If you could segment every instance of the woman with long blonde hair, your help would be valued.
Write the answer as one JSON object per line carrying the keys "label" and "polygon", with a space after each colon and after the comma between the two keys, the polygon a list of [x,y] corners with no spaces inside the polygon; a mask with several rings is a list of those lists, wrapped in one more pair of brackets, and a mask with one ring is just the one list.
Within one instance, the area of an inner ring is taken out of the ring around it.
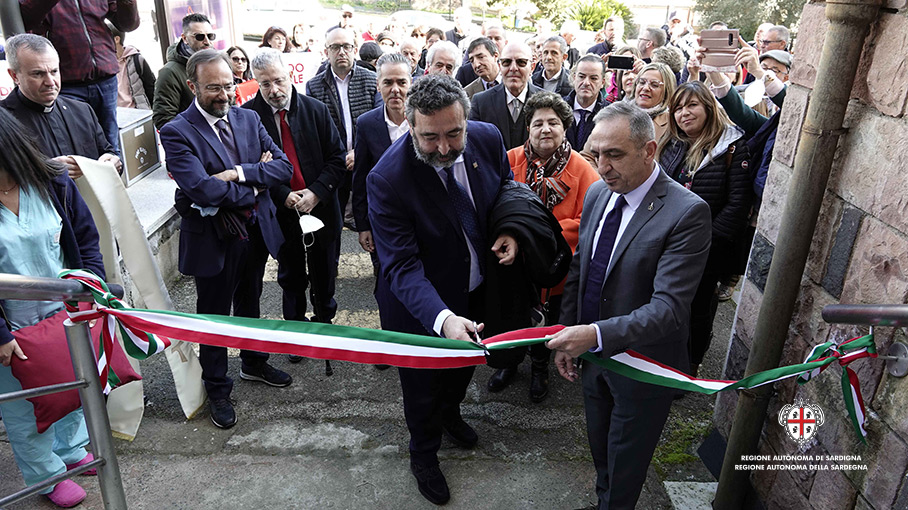
{"label": "woman with long blonde hair", "polygon": [[651,63],[642,67],[636,78],[633,97],[625,99],[634,102],[648,113],[653,120],[656,134],[656,140],[660,140],[666,131],[669,123],[668,107],[676,87],[675,75],[668,66],[662,63]]}
{"label": "woman with long blonde hair", "polygon": [[732,123],[708,88],[702,82],[688,82],[679,87],[669,102],[669,121],[666,134],[659,142],[657,154],[659,163],[667,174],[706,201],[712,213],[712,242],[705,271],[691,305],[690,362],[694,376],[710,344],[712,333],[712,325],[718,305],[717,284],[732,260],[735,240],[745,231],[753,197],[751,173],[747,166],[749,154],[742,130]]}

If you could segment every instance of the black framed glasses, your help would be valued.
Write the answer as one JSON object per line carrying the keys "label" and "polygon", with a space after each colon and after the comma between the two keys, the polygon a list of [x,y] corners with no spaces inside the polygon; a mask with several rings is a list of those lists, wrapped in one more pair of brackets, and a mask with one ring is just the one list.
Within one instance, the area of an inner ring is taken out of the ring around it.
{"label": "black framed glasses", "polygon": [[351,13],[343,13],[342,16],[344,18],[352,18],[353,16],[353,14]]}
{"label": "black framed glasses", "polygon": [[193,36],[197,41],[201,42],[207,39],[210,41],[212,41],[216,40],[216,34],[214,33],[204,34],[206,33],[198,33],[193,35]]}
{"label": "black framed glasses", "polygon": [[328,50],[332,52],[337,53],[343,50],[348,53],[354,51],[354,46],[348,43],[346,44],[341,44],[335,43],[337,44],[332,44],[327,47]]}
{"label": "black framed glasses", "polygon": [[233,56],[235,57],[231,57],[231,59],[233,62],[240,63],[244,63],[248,62],[247,58],[239,56]]}

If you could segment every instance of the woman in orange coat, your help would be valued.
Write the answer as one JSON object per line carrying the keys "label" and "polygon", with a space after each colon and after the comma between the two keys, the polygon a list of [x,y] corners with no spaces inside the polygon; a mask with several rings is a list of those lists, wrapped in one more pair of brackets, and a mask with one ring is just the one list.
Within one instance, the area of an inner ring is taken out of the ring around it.
{"label": "woman in orange coat", "polygon": [[[572,149],[564,133],[575,117],[570,106],[558,95],[548,92],[533,94],[526,102],[525,111],[529,133],[529,137],[525,145],[507,151],[515,181],[525,183],[536,192],[561,225],[562,233],[572,250],[576,250],[579,238],[579,227],[584,197],[589,186],[599,178],[598,174],[580,154]],[[542,343],[530,347],[531,369],[530,397],[533,402],[541,402],[548,393],[548,371],[549,351]],[[543,290],[542,299],[547,323],[558,323],[564,280],[557,287]],[[517,371],[517,365],[497,370],[487,383],[490,392],[501,391],[510,383]]]}

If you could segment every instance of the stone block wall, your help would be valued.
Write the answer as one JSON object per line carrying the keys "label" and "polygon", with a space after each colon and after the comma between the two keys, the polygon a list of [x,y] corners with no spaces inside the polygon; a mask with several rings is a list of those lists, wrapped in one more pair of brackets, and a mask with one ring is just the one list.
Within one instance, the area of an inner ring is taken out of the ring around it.
{"label": "stone block wall", "polygon": [[[864,328],[824,323],[820,314],[827,304],[902,304],[908,302],[908,83],[908,14],[905,0],[884,0],[884,8],[866,40],[845,120],[846,133],[840,140],[832,170],[782,358],[782,364],[801,363],[812,345],[831,340],[841,341],[867,332]],[[809,384],[798,386],[792,379],[777,384],[764,424],[759,454],[798,454],[798,445],[787,437],[777,418],[780,409],[800,395],[821,406],[827,418],[804,455],[860,455],[868,470],[807,472],[775,471],[754,472],[751,479],[767,509],[908,509],[908,380],[889,377],[881,360],[860,360],[852,365],[858,374],[867,409],[868,444],[858,441],[843,404],[839,367],[831,368]],[[762,298],[786,200],[798,200],[788,193],[800,132],[811,97],[828,23],[822,2],[810,2],[803,9],[794,63],[755,239],[725,365],[725,379],[739,379],[744,372],[760,307],[773,305]],[[721,393],[715,406],[714,423],[727,438],[734,415],[737,395]],[[895,340],[907,340],[904,330],[877,328],[875,341],[881,353]]]}

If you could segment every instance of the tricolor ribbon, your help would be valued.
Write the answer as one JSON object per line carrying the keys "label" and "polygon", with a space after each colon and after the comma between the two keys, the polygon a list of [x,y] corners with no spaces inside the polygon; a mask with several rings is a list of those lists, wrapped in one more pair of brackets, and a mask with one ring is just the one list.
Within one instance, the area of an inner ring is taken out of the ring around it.
{"label": "tricolor ribbon", "polygon": [[[485,364],[485,352],[541,343],[565,327],[560,325],[518,330],[485,339],[483,347],[470,342],[427,336],[321,323],[192,314],[169,311],[130,309],[110,293],[106,283],[92,273],[82,270],[68,270],[60,273],[60,278],[79,280],[92,294],[96,303],[92,310],[80,311],[76,303],[66,303],[67,309],[73,322],[99,319],[104,321],[98,365],[100,379],[106,382],[105,393],[120,382],[107,363],[106,357],[119,333],[128,355],[140,360],[162,351],[171,345],[171,338],[208,345],[296,355],[312,358],[429,369],[456,368]],[[803,363],[762,371],[737,381],[698,379],[631,350],[605,358],[587,352],[580,358],[635,381],[706,394],[728,390],[753,388],[796,376],[799,384],[805,384],[835,362],[843,366],[842,386],[847,410],[859,438],[865,442],[865,410],[857,376],[847,365],[858,359],[877,356],[872,333],[840,343],[826,342],[813,348]]]}

